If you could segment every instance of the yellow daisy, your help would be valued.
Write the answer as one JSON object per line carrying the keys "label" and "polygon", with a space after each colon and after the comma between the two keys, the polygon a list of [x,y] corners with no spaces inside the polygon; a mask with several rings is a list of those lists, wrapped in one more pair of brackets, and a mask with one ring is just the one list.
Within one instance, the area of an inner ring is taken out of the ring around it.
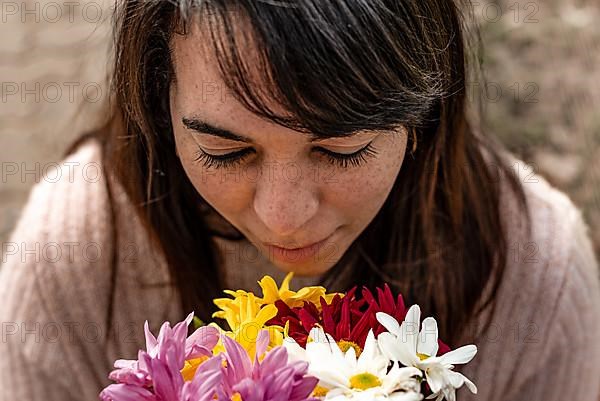
{"label": "yellow daisy", "polygon": [[[270,341],[269,348],[282,344],[284,327],[276,326],[267,326],[265,323],[277,315],[277,308],[273,305],[263,305],[257,301],[255,295],[251,293],[239,294],[238,292],[228,291],[229,294],[236,297],[233,299],[225,299],[215,300],[215,302],[222,310],[212,316],[222,318],[226,320],[231,331],[225,331],[225,334],[234,339],[248,352],[251,358],[254,358],[256,346],[256,341],[260,330],[265,329],[269,330],[270,336]],[[221,344],[217,344],[214,353],[216,354],[224,350]]]}
{"label": "yellow daisy", "polygon": [[[289,273],[282,282],[281,287],[278,287],[274,279],[270,276],[266,276],[258,282],[262,290],[262,298],[257,297],[254,293],[241,290],[224,290],[231,298],[215,298],[214,303],[220,310],[214,313],[212,317],[224,319],[228,324],[231,331],[225,333],[240,343],[253,359],[255,352],[256,340],[259,332],[263,329],[269,330],[270,336],[269,348],[281,345],[284,337],[287,333],[287,329],[280,326],[267,326],[265,323],[277,315],[277,309],[274,304],[276,300],[281,300],[291,307],[301,307],[305,301],[313,303],[320,309],[320,298],[323,297],[328,304],[336,294],[327,294],[324,287],[317,286],[301,288],[298,292],[290,290],[289,285],[294,273]],[[223,351],[219,343],[215,349],[215,354]]]}
{"label": "yellow daisy", "polygon": [[[305,301],[312,303],[320,309],[320,298],[323,297],[328,305],[337,293],[327,294],[325,288],[321,286],[315,286],[303,287],[297,292],[290,290],[289,285],[293,276],[293,272],[289,272],[286,276],[283,281],[279,289],[276,283],[272,277],[266,276],[258,282],[263,292],[263,298],[258,300],[264,304],[273,304],[276,300],[281,300],[287,304],[290,308],[297,307],[302,307]],[[343,294],[338,295],[343,296]]]}

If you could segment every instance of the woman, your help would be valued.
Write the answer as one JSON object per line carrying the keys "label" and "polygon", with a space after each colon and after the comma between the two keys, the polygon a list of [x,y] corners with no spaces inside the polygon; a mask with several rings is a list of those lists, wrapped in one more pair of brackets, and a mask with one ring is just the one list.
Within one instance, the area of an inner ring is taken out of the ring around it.
{"label": "woman", "polygon": [[472,64],[460,5],[447,1],[414,0],[280,1],[121,1],[118,5],[111,121],[75,143],[61,167],[70,167],[58,182],[46,181],[36,186],[8,247],[0,277],[2,300],[0,315],[5,325],[0,354],[0,400],[92,400],[108,382],[107,375],[115,358],[133,358],[144,343],[142,324],[147,318],[154,331],[163,320],[178,321],[192,310],[206,321],[214,310],[210,300],[229,287],[253,288],[263,274],[297,273],[296,285],[321,283],[335,290],[386,282],[438,320],[442,339],[452,347],[475,342],[480,352],[462,371],[476,382],[480,394],[459,391],[460,400],[598,400],[600,356],[593,334],[600,332],[597,264],[580,211],[563,195],[478,130],[467,107],[466,88]]}

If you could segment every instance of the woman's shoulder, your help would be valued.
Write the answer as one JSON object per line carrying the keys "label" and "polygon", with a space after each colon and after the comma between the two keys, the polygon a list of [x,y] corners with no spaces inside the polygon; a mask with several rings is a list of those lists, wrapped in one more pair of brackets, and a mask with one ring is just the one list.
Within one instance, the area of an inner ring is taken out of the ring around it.
{"label": "woman's shoulder", "polygon": [[[16,363],[24,369],[34,369],[43,374],[50,374],[56,369],[66,372],[65,381],[57,380],[55,384],[70,392],[69,374],[89,385],[88,399],[107,382],[106,376],[114,359],[133,356],[143,342],[143,323],[147,318],[153,331],[165,320],[172,320],[177,311],[175,293],[167,286],[159,286],[169,280],[164,261],[157,256],[141,223],[122,189],[112,181],[110,193],[103,167],[101,144],[93,139],[84,142],[50,171],[32,189],[16,227],[4,247],[3,263],[0,269],[0,317],[3,322],[14,322],[16,331],[0,348],[9,347],[13,357],[0,358],[0,375]],[[105,323],[109,309],[113,310],[115,324],[110,333]],[[22,333],[23,325],[27,325],[29,335]],[[88,358],[92,365],[82,366]]]}
{"label": "woman's shoulder", "polygon": [[[28,198],[23,208],[18,222],[11,235],[5,259],[17,256],[20,262],[51,263],[59,268],[66,263],[95,260],[95,253],[100,255],[110,250],[105,248],[109,231],[109,203],[106,182],[102,168],[100,144],[94,140],[88,140],[60,162],[52,164],[52,168],[47,169],[30,191]],[[27,249],[28,243],[33,248]]]}
{"label": "woman's shoulder", "polygon": [[[106,272],[106,256],[110,251],[108,200],[101,169],[99,144],[87,142],[51,169],[48,169],[31,190],[16,226],[7,242],[3,244],[3,262],[0,268],[1,319],[14,325],[14,332],[0,346],[4,351],[11,350],[0,362],[0,375],[6,374],[12,368],[17,376],[25,369],[34,368],[42,377],[57,369],[68,371],[70,367],[65,365],[67,356],[73,356],[74,350],[83,345],[79,335],[86,326],[95,337],[108,300],[106,289],[109,283],[109,276]],[[70,391],[68,383],[57,380],[52,390],[62,394]],[[17,394],[24,390],[15,383],[9,388]],[[81,374],[91,374],[82,369]]]}
{"label": "woman's shoulder", "polygon": [[[597,317],[600,312],[600,283],[598,275],[598,265],[590,237],[589,229],[580,210],[566,194],[553,186],[540,174],[536,173],[533,166],[514,156],[509,159],[523,190],[531,218],[531,232],[526,232],[525,218],[519,205],[508,186],[501,187],[501,210],[507,231],[508,252],[506,269],[496,296],[496,309],[491,324],[478,339],[478,362],[465,367],[465,371],[479,378],[483,384],[478,395],[485,399],[498,399],[500,393],[504,393],[503,399],[523,399],[520,394],[547,394],[542,399],[550,399],[564,393],[561,387],[581,396],[573,398],[585,399],[583,389],[566,382],[570,377],[556,377],[549,381],[539,379],[540,374],[550,378],[547,367],[554,361],[562,369],[587,369],[590,378],[599,373],[600,351],[591,351],[589,345],[595,341],[594,336],[600,329]],[[535,387],[546,386],[546,390]],[[485,321],[486,315],[478,323]]]}
{"label": "woman's shoulder", "polygon": [[512,154],[509,160],[525,196],[530,218],[531,232],[525,233],[525,218],[514,197],[509,196],[512,192],[506,188],[502,189],[501,211],[506,224],[509,247],[513,254],[510,260],[516,264],[536,264],[547,267],[547,272],[556,274],[553,278],[561,281],[568,274],[598,275],[598,264],[594,254],[590,230],[582,211],[566,193],[553,186],[543,175],[535,171],[535,165],[527,163]]}
{"label": "woman's shoulder", "polygon": [[[32,189],[16,226],[10,237],[3,260],[3,267],[0,271],[0,277],[7,276],[11,273],[35,275],[53,295],[57,293],[51,284],[55,283],[63,292],[71,291],[70,295],[81,289],[80,295],[94,304],[108,304],[107,297],[116,272],[119,284],[127,286],[130,291],[159,285],[169,281],[166,263],[162,254],[153,243],[133,204],[120,184],[114,177],[108,176],[103,166],[102,146],[98,140],[92,138],[84,141],[40,180]],[[61,303],[63,307],[74,309],[72,305]]]}
{"label": "woman's shoulder", "polygon": [[[553,186],[539,173],[535,171],[535,167],[512,155],[512,166],[518,178],[524,193],[530,217],[530,232],[525,231],[524,217],[513,198],[505,196],[502,207],[504,218],[507,223],[508,255],[508,265],[505,279],[506,293],[517,298],[522,298],[537,315],[540,322],[545,312],[549,312],[548,319],[560,318],[575,319],[578,312],[595,309],[600,313],[600,285],[598,263],[592,243],[590,229],[581,210],[567,194]],[[502,194],[510,192],[506,188]]]}

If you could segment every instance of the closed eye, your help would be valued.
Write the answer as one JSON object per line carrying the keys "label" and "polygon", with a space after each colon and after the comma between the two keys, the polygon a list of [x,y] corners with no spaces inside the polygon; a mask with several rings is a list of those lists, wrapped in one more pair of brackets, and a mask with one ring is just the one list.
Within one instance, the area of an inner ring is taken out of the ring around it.
{"label": "closed eye", "polygon": [[[351,166],[356,167],[361,166],[370,157],[377,156],[377,151],[374,149],[371,141],[364,147],[354,152],[348,154],[335,152],[325,148],[319,147],[313,149],[325,156],[328,162],[336,166],[343,168],[347,168]],[[199,147],[194,161],[203,163],[205,167],[225,168],[235,166],[241,163],[247,157],[256,151],[252,148],[247,148],[221,155],[216,155],[208,153]]]}

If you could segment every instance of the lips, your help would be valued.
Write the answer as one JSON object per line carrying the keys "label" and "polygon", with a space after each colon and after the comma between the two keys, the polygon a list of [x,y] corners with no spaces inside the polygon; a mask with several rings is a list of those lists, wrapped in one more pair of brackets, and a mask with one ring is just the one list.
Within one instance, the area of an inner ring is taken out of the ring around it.
{"label": "lips", "polygon": [[275,243],[265,243],[265,245],[269,246],[276,247],[287,250],[299,250],[301,249],[310,247],[319,243],[330,237],[325,238],[325,239],[311,243],[306,245],[295,247],[282,246],[282,245]]}
{"label": "lips", "polygon": [[306,262],[313,257],[313,262],[318,262],[318,251],[332,238],[333,234],[332,234],[321,241],[315,242],[306,246],[293,248],[287,247],[283,247],[270,243],[265,244],[270,257],[276,260],[286,263],[302,263]]}

